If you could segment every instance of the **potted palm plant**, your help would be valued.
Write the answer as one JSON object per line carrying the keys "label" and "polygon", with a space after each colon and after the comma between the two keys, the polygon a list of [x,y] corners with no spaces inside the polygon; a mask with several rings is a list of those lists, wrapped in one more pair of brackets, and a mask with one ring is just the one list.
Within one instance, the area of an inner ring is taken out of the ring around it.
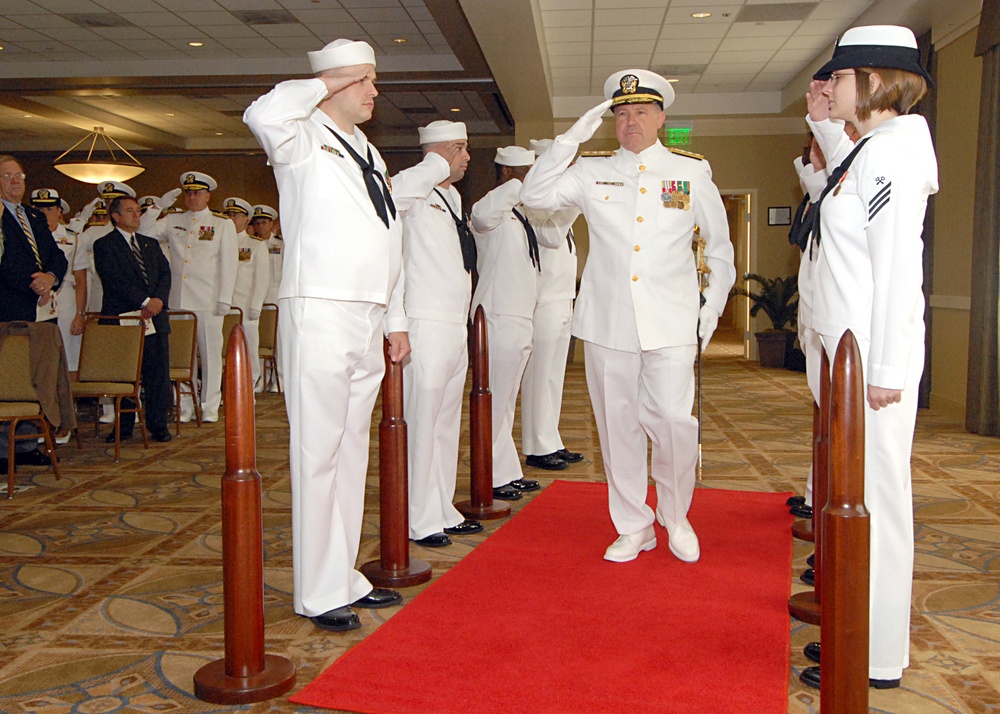
{"label": "potted palm plant", "polygon": [[751,300],[750,316],[754,317],[762,310],[771,320],[772,328],[755,334],[758,345],[759,360],[762,367],[784,367],[786,355],[793,345],[796,335],[795,331],[785,326],[795,326],[798,306],[798,295],[797,276],[769,278],[748,272],[743,279],[758,283],[761,289],[755,293],[741,286],[734,289],[734,294],[745,296]]}

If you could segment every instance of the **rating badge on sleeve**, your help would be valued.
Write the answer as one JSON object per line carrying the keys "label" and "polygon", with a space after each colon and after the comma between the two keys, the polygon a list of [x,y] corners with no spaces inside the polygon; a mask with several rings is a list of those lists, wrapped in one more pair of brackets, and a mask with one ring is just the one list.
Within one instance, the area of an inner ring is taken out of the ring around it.
{"label": "rating badge on sleeve", "polygon": [[661,200],[665,208],[673,208],[683,210],[690,210],[690,181],[675,181],[665,180],[662,182],[661,195]]}

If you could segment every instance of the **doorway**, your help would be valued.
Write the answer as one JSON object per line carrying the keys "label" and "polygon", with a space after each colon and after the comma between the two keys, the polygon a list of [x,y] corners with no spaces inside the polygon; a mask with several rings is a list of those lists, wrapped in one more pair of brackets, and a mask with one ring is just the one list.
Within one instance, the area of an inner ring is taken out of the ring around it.
{"label": "doorway", "polygon": [[[756,224],[755,216],[756,208],[756,190],[752,189],[720,190],[726,211],[731,241],[733,245],[736,274],[736,286],[746,287],[747,283],[743,276],[748,273],[755,272],[756,260],[756,243],[754,239],[752,227]],[[756,359],[756,345],[751,339],[750,300],[742,296],[735,296],[728,303],[720,320],[720,324],[729,325],[742,336],[744,359]]]}

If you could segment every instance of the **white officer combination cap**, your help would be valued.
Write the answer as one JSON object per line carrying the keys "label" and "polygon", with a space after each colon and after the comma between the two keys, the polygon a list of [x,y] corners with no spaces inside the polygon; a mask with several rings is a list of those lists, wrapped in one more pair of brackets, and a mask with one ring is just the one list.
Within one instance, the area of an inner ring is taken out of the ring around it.
{"label": "white officer combination cap", "polygon": [[107,215],[107,203],[105,199],[99,199],[95,204],[91,215]]}
{"label": "white officer combination cap", "polygon": [[513,167],[526,166],[531,166],[534,162],[535,156],[535,152],[518,146],[499,147],[496,152],[495,163],[500,165]]}
{"label": "white officer combination cap", "polygon": [[832,58],[814,75],[813,79],[828,80],[834,71],[852,68],[883,68],[904,70],[921,76],[933,87],[930,76],[920,64],[920,57],[915,34],[906,27],[891,25],[873,25],[853,28],[846,31],[838,41]]}
{"label": "white officer combination cap", "polygon": [[347,39],[338,39],[326,45],[322,50],[307,52],[311,68],[314,74],[333,69],[365,64],[376,65],[374,49],[365,41],[354,41]]}
{"label": "white officer combination cap", "polygon": [[31,205],[37,207],[49,207],[59,205],[60,201],[60,197],[57,190],[50,188],[42,188],[32,191],[30,199]]}
{"label": "white officer combination cap", "polygon": [[667,108],[674,102],[675,94],[673,88],[665,78],[651,71],[640,69],[628,69],[613,73],[606,81],[604,85],[604,95],[606,99],[612,100],[612,108],[622,105],[648,103],[658,103],[663,110]]}
{"label": "white officer combination cap", "polygon": [[180,177],[180,184],[184,191],[196,191],[200,190],[213,191],[217,188],[217,183],[214,178],[204,173],[193,171],[183,173]]}
{"label": "white officer combination cap", "polygon": [[418,129],[419,141],[420,145],[426,145],[449,141],[453,141],[468,140],[467,129],[464,122],[454,122],[446,120],[438,120]]}
{"label": "white officer combination cap", "polygon": [[135,198],[136,194],[132,188],[122,182],[112,181],[103,181],[98,184],[98,195],[109,201],[115,198],[125,196]]}
{"label": "white officer combination cap", "polygon": [[230,197],[225,199],[222,211],[225,213],[241,213],[249,217],[251,210],[251,205],[243,199],[238,197]]}
{"label": "white officer combination cap", "polygon": [[274,221],[277,217],[277,213],[276,210],[269,206],[262,204],[257,204],[252,207],[251,220],[259,218],[266,218]]}
{"label": "white officer combination cap", "polygon": [[536,157],[538,157],[545,153],[552,144],[554,140],[550,139],[543,139],[537,140],[533,139],[529,141],[529,145],[534,152]]}
{"label": "white officer combination cap", "polygon": [[141,210],[145,212],[147,209],[156,205],[157,197],[152,195],[148,195],[137,199]]}
{"label": "white officer combination cap", "polygon": [[68,215],[70,211],[70,207],[68,203],[64,199],[60,199],[60,205],[64,215]]}

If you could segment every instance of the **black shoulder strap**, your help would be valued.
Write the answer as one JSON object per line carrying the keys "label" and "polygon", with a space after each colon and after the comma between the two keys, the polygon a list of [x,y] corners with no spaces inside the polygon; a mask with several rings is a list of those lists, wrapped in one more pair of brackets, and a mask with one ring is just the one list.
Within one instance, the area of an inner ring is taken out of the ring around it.
{"label": "black shoulder strap", "polygon": [[[815,244],[818,245],[821,239],[821,226],[820,215],[821,205],[826,196],[838,186],[844,179],[850,166],[855,158],[867,142],[870,137],[866,137],[858,142],[848,156],[831,172],[826,185],[818,200],[815,202],[813,210],[815,225],[815,230],[813,233]],[[812,248],[810,245],[810,259],[812,256]]]}

